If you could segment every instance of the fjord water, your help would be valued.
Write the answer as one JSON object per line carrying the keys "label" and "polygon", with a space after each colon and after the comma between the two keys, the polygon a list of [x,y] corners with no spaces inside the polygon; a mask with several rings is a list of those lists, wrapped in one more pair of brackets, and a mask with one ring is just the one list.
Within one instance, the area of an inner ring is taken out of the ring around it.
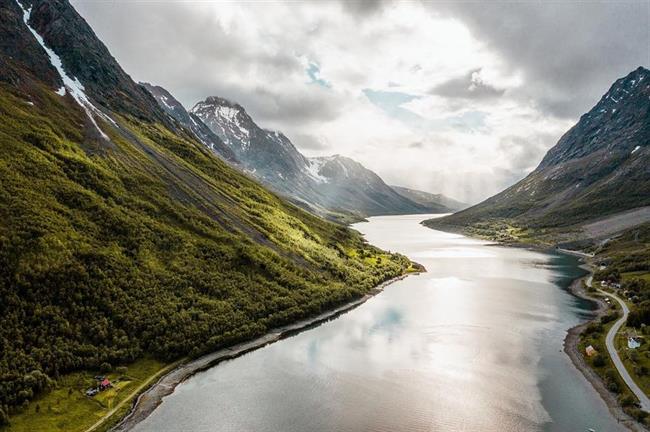
{"label": "fjord water", "polygon": [[431,230],[419,224],[426,215],[375,217],[354,226],[374,245],[404,254],[425,266],[429,272],[397,282],[361,306],[329,322],[217,366],[182,383],[136,431],[496,431],[611,431],[624,430],[610,415],[606,406],[562,350],[566,330],[589,317],[589,305],[568,293],[566,287],[580,272],[576,258],[492,245],[458,235]]}

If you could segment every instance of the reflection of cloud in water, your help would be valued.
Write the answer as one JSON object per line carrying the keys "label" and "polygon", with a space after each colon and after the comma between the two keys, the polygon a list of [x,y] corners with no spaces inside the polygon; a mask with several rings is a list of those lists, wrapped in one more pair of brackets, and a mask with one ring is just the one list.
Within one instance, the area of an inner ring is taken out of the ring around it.
{"label": "reflection of cloud in water", "polygon": [[448,247],[450,248],[445,248],[429,250],[418,252],[412,255],[415,259],[422,258],[428,259],[429,258],[494,258],[495,255],[486,250],[482,250],[471,248],[460,248]]}
{"label": "reflection of cloud in water", "polygon": [[377,321],[369,330],[369,334],[380,332],[384,332],[390,334],[394,334],[398,329],[401,325],[403,320],[403,313],[397,309],[391,307],[383,312],[377,319]]}

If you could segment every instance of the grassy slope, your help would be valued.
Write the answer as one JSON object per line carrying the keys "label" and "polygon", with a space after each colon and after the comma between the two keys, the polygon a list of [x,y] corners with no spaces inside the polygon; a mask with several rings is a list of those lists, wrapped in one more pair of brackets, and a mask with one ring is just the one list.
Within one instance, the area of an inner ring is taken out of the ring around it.
{"label": "grassy slope", "polygon": [[[91,398],[85,396],[85,390],[96,386],[95,374],[88,371],[71,373],[59,378],[56,389],[45,394],[30,404],[28,408],[12,417],[10,430],[17,432],[48,431],[56,431],[79,432],[84,431],[92,424],[106,415],[109,411],[151,377],[155,377],[158,372],[165,370],[165,364],[152,358],[143,358],[129,365],[126,373],[114,373],[105,374],[113,383],[113,387]],[[131,405],[125,404],[123,414],[129,409]],[[103,426],[100,430],[107,430]]]}
{"label": "grassy slope", "polygon": [[601,258],[610,268],[610,270],[617,269],[621,274],[630,273],[636,273],[639,277],[650,272],[650,223],[645,223],[633,229],[628,230],[620,236],[608,242],[600,248],[596,250]]}
{"label": "grassy slope", "polygon": [[50,381],[26,376],[37,369],[54,378],[74,371],[95,369],[105,362],[115,365],[132,363],[146,354],[167,362],[188,354],[195,355],[263,333],[268,328],[310,315],[365,293],[377,283],[405,272],[410,264],[404,257],[386,254],[365,243],[358,234],[312,216],[288,204],[214,157],[198,143],[174,134],[160,124],[140,122],[115,115],[120,131],[100,122],[112,139],[110,144],[92,139],[85,115],[68,97],[62,99],[47,88],[34,86],[27,95],[5,86],[0,88],[0,284],[2,326],[0,330],[0,406],[16,417],[41,388],[51,386]]}

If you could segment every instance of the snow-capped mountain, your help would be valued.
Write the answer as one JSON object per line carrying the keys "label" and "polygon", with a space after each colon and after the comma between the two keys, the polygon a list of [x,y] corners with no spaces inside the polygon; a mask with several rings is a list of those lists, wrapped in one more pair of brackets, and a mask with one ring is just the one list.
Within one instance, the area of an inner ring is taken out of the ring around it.
{"label": "snow-capped mountain", "polygon": [[196,104],[189,112],[198,117],[227,145],[231,148],[245,170],[273,189],[317,213],[330,216],[334,213],[352,213],[363,216],[385,214],[425,213],[431,209],[397,193],[376,174],[351,159],[337,155],[329,157],[309,158],[301,154],[283,133],[260,128],[241,105],[220,97],[211,96]]}
{"label": "snow-capped mountain", "polygon": [[167,90],[162,87],[142,82],[141,85],[148,90],[158,103],[158,104],[167,114],[180,123],[181,126],[187,129],[192,133],[204,144],[215,153],[225,160],[232,163],[238,163],[237,159],[232,149],[227,145],[203,123],[201,119],[193,113],[188,112],[179,101],[174,98]]}
{"label": "snow-capped mountain", "polygon": [[285,180],[300,181],[302,176],[306,173],[309,162],[293,145],[286,136],[281,133],[260,128],[240,105],[219,97],[212,96],[203,101],[196,104],[190,111],[202,120],[225,144],[231,148],[246,170],[261,179],[266,180],[271,183],[276,179]]}

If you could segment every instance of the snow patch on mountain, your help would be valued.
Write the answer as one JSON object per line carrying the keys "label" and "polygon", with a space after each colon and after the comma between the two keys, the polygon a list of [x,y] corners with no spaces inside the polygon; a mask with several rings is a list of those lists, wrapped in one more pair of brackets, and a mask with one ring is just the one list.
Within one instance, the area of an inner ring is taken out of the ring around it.
{"label": "snow patch on mountain", "polygon": [[314,180],[319,183],[328,183],[330,179],[320,174],[320,170],[326,161],[325,162],[325,158],[308,158],[307,163],[305,167],[305,173]]}
{"label": "snow patch on mountain", "polygon": [[333,156],[332,159],[336,161],[340,167],[343,172],[343,176],[346,178],[350,177],[349,171],[347,166],[345,164],[339,157],[335,156]]}
{"label": "snow patch on mountain", "polygon": [[166,107],[171,110],[175,109],[174,108],[173,106],[169,105],[168,100],[168,99],[165,95],[161,95],[160,99],[165,106]]}
{"label": "snow patch on mountain", "polygon": [[225,106],[216,106],[214,112],[215,116],[225,119],[231,122],[235,121],[236,117],[239,112],[239,110],[233,107]]}
{"label": "snow patch on mountain", "polygon": [[103,132],[94,119],[93,112],[108,120],[117,126],[116,123],[92,104],[85,93],[85,89],[78,79],[67,74],[63,67],[63,63],[58,55],[46,45],[44,40],[38,32],[30,26],[29,22],[32,8],[26,9],[16,0],[17,3],[23,13],[23,21],[32,34],[45,51],[52,65],[58,72],[64,84],[65,85],[55,92],[63,97],[67,90],[74,99],[84,110],[94,126],[104,139],[109,140],[109,137]]}
{"label": "snow patch on mountain", "polygon": [[230,147],[240,147],[244,151],[249,150],[250,146],[251,132],[242,122],[241,116],[242,109],[238,106],[229,104],[230,102],[223,100],[216,101],[212,100],[197,103],[190,111],[201,118],[208,126],[212,126],[213,131]]}

